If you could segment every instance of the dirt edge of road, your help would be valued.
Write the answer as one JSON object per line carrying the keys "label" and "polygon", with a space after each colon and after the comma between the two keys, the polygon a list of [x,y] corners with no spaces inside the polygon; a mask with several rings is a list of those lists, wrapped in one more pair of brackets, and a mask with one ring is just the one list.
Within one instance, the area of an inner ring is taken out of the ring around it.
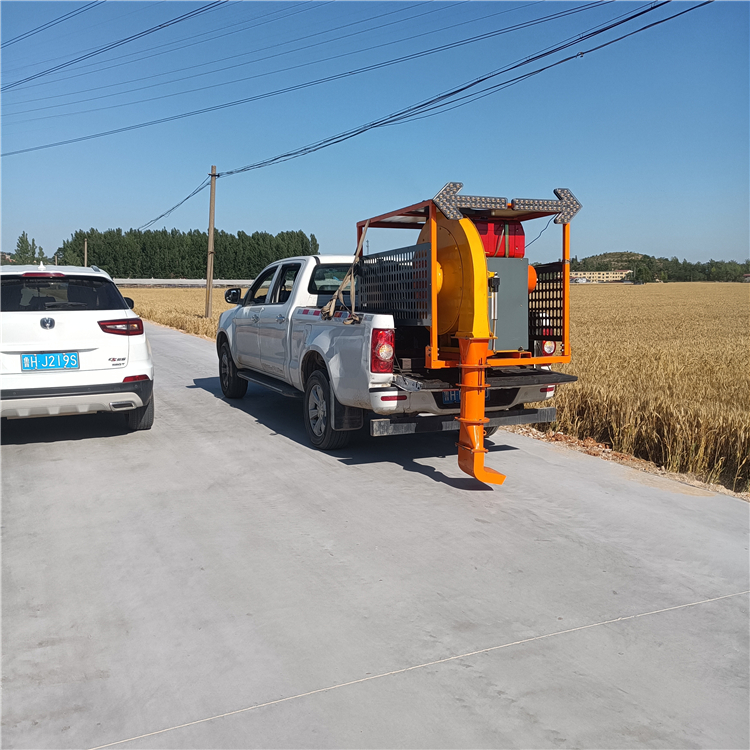
{"label": "dirt edge of road", "polygon": [[732,496],[750,502],[750,493],[738,493],[718,484],[710,484],[702,481],[694,475],[669,472],[653,463],[627,454],[614,451],[605,444],[599,443],[592,438],[579,439],[560,432],[544,431],[525,425],[503,426],[501,430],[527,436],[541,441],[558,445],[630,467],[642,472],[673,480],[691,487],[711,492]]}

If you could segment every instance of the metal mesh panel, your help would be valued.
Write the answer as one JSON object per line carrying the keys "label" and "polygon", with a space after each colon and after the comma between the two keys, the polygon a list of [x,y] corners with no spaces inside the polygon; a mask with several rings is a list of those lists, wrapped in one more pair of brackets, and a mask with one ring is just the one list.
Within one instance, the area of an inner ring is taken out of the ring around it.
{"label": "metal mesh panel", "polygon": [[563,338],[564,324],[564,290],[563,267],[562,261],[534,267],[537,273],[537,284],[535,290],[529,294],[529,336],[530,342],[548,340],[561,342]]}
{"label": "metal mesh panel", "polygon": [[361,263],[360,304],[364,312],[393,314],[396,324],[429,326],[431,322],[431,249],[429,242],[424,244],[396,249],[363,257]]}

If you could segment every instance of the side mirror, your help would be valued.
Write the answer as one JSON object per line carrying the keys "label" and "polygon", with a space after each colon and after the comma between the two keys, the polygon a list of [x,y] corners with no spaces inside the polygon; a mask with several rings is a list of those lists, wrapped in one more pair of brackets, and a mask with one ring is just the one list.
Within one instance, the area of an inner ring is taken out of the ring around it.
{"label": "side mirror", "polygon": [[124,300],[130,309],[133,309],[135,304],[133,299],[129,297],[124,297]]}
{"label": "side mirror", "polygon": [[225,299],[228,304],[236,305],[240,303],[241,299],[241,288],[230,288],[225,293]]}

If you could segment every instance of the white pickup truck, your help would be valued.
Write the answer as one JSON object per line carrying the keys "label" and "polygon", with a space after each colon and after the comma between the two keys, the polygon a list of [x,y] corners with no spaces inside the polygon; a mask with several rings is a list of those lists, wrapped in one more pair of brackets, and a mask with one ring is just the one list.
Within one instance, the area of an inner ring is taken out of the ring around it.
{"label": "white pickup truck", "polygon": [[[442,370],[437,380],[434,371],[425,370],[425,328],[395,327],[393,315],[364,312],[355,305],[356,317],[340,308],[327,320],[320,311],[340,286],[354,259],[350,256],[323,255],[288,258],[269,265],[258,276],[243,298],[241,288],[228,289],[225,300],[237,306],[221,314],[216,342],[222,391],[227,398],[238,399],[245,395],[248,381],[265,386],[282,394],[303,399],[302,412],[310,442],[320,450],[343,448],[353,430],[361,429],[367,421],[372,436],[421,432],[459,430],[456,418],[460,411],[459,370]],[[533,366],[495,368],[487,371],[486,411],[489,418],[485,434],[493,434],[499,425],[548,422],[555,419],[555,408],[524,408],[524,404],[552,399],[556,385],[576,378]]]}

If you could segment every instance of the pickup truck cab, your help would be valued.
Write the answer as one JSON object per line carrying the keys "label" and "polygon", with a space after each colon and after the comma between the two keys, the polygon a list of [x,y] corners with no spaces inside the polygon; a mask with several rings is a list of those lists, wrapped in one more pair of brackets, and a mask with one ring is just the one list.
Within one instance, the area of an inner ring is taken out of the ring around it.
{"label": "pickup truck cab", "polygon": [[[392,315],[355,310],[355,315],[341,305],[328,319],[320,311],[338,289],[353,261],[353,256],[324,255],[287,258],[266,266],[243,297],[241,288],[228,289],[224,298],[237,306],[221,314],[216,342],[222,391],[227,398],[243,398],[249,380],[290,397],[302,398],[306,430],[312,444],[323,451],[343,447],[352,431],[362,428],[367,418],[373,436],[430,431],[455,431],[459,426],[455,418],[460,410],[458,370],[448,371],[439,380],[424,368],[424,362],[413,356],[423,344],[411,342],[410,333],[397,330]],[[525,409],[523,404],[553,398],[555,384],[576,378],[544,369],[520,367],[488,372],[486,406],[489,435],[501,424],[551,421],[555,409]],[[348,291],[343,300],[351,308]]]}

